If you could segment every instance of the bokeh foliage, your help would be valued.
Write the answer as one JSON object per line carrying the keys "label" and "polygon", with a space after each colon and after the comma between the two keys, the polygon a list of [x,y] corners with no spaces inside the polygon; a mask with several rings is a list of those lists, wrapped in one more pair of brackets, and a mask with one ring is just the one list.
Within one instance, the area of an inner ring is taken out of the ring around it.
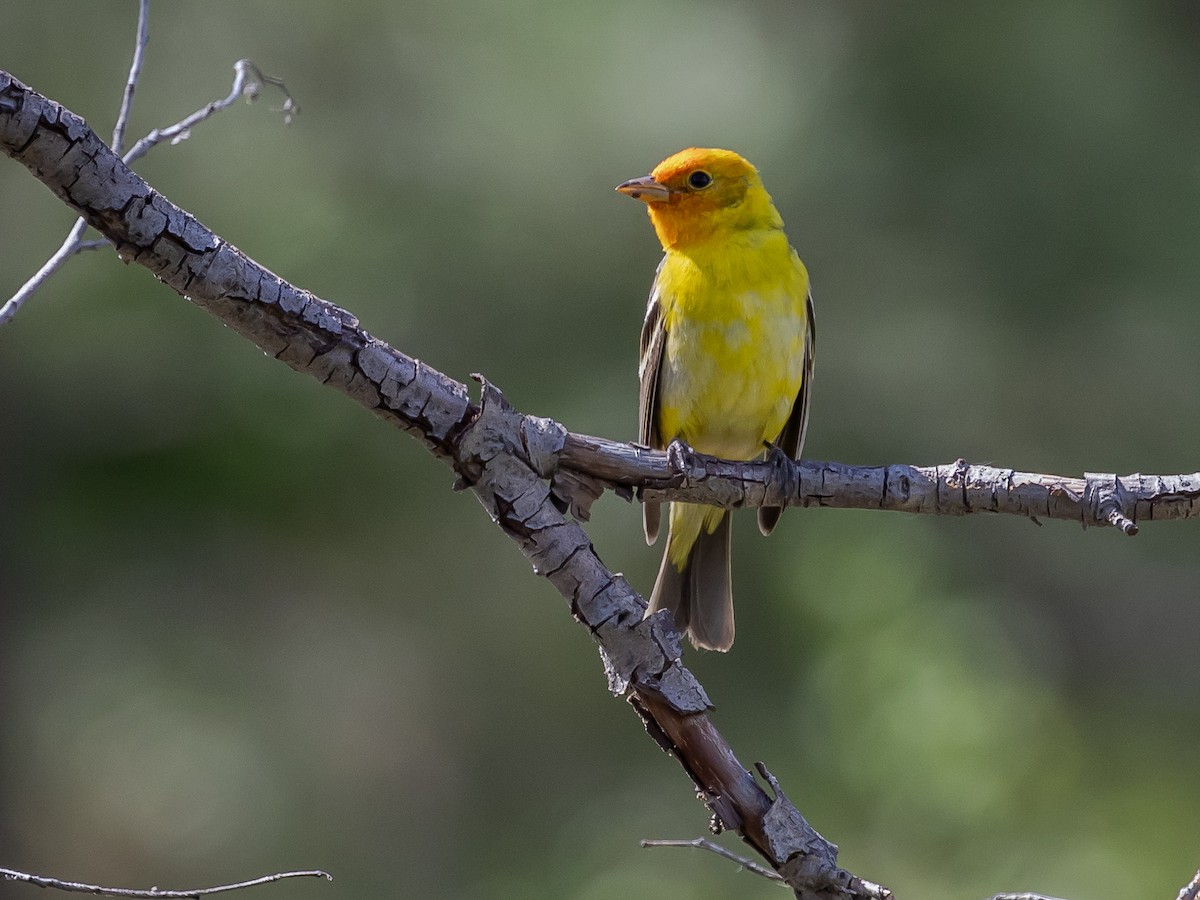
{"label": "bokeh foliage", "polygon": [[[985,461],[1035,471],[1195,471],[1200,355],[1200,10],[1182,0],[992,3],[430,3],[213,2],[157,5],[131,135],[168,123],[228,89],[232,61],[245,55],[285,78],[304,110],[290,129],[265,107],[232,109],[139,166],[153,185],[276,272],[356,312],[370,331],[459,378],[483,371],[521,408],[611,438],[635,434],[635,343],[657,249],[642,210],[610,189],[687,144],[730,146],[757,162],[813,275],[820,328],[809,457],[859,463]],[[120,884],[202,885],[289,867],[325,866],[338,881],[284,887],[289,897],[773,897],[779,890],[713,858],[637,850],[638,838],[700,834],[705,820],[678,768],[646,740],[630,711],[608,697],[591,642],[476,506],[413,441],[260,354],[136,269],[102,252],[75,260],[0,335],[0,667],[6,724],[0,737],[0,865]],[[959,900],[1020,888],[1087,900],[1172,897],[1198,863],[1200,560],[1194,523],[1148,524],[1138,537],[1007,519],[940,520],[854,512],[792,511],[769,542],[741,515],[734,548],[739,640],[729,657],[688,655],[719,706],[717,720],[747,762],[764,759],[850,867],[912,899]],[[136,4],[41,0],[5,8],[0,59],[17,76],[108,130],[128,63]],[[0,163],[0,292],[7,296],[58,244],[71,216],[17,165]],[[607,563],[649,588],[660,551],[643,547],[637,510],[606,497],[590,531]]]}

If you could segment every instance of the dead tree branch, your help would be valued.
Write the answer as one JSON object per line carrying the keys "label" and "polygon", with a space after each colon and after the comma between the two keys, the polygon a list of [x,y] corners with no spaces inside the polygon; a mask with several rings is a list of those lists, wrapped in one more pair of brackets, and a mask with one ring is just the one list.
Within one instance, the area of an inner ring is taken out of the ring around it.
{"label": "dead tree branch", "polygon": [[197,898],[244,889],[287,879],[306,877],[320,877],[332,881],[332,876],[321,870],[310,870],[276,873],[241,882],[198,889],[168,890],[156,888],[140,889],[109,887],[79,882],[67,881],[52,877],[33,875],[5,868],[0,868],[0,875],[6,880],[26,883],[67,892],[84,893],[107,896],[138,898],[156,898],[162,900],[169,898]]}
{"label": "dead tree branch", "polygon": [[[480,404],[471,401],[466,386],[369,335],[350,313],[280,279],[215,234],[132,172],[79,117],[0,71],[0,146],[113,243],[121,259],[145,266],[163,282],[296,371],[312,375],[418,439],[459,474],[458,486],[472,489],[492,517],[542,575],[556,587],[598,643],[612,693],[628,698],[657,742],[678,759],[712,813],[715,829],[736,831],[803,900],[885,900],[892,893],[837,867],[837,848],[809,825],[760,763],[761,783],[736,757],[709,717],[711,705],[703,687],[681,661],[679,639],[666,612],[644,619],[645,603],[622,578],[604,567],[579,523],[564,513],[569,506],[582,514],[604,486],[641,487],[661,498],[697,500],[729,506],[781,503],[962,513],[977,508],[1123,525],[1123,519],[1194,515],[1196,499],[1142,498],[1127,508],[1130,485],[1113,479],[1077,482],[1075,498],[1055,496],[1050,488],[1036,507],[1010,506],[1004,491],[992,487],[991,503],[966,500],[970,467],[858,469],[830,464],[783,468],[715,460],[686,452],[669,455],[571,434],[556,422],[518,413],[484,379]],[[1010,472],[1002,480],[1016,491],[1026,477]],[[1174,485],[1182,492],[1196,491],[1196,475]],[[955,491],[965,496],[961,507],[950,501]]]}
{"label": "dead tree branch", "polygon": [[1126,475],[1086,473],[1083,478],[1022,472],[1007,468],[968,464],[962,460],[935,466],[896,465],[867,467],[804,460],[792,466],[782,466],[776,461],[734,462],[691,452],[670,454],[586,435],[565,434],[559,465],[586,475],[606,488],[640,488],[645,500],[687,500],[731,508],[777,505],[879,510],[953,516],[984,513],[1017,515],[1037,521],[1042,518],[1079,522],[1083,527],[1114,526],[1129,536],[1137,534],[1139,521],[1181,519],[1200,515],[1200,472],[1180,475]]}
{"label": "dead tree branch", "polygon": [[414,436],[459,473],[459,486],[472,488],[496,522],[569,602],[571,611],[599,643],[611,691],[630,700],[659,744],[675,753],[723,829],[736,831],[777,870],[803,900],[881,900],[891,893],[836,866],[836,847],[817,834],[778,788],[768,793],[737,759],[708,716],[711,705],[701,685],[680,660],[679,639],[666,613],[643,620],[645,603],[622,578],[604,567],[579,523],[567,517],[547,484],[566,434],[560,425],[513,412],[496,389],[485,383],[481,405],[470,402],[466,386],[371,337],[350,313],[293,286],[261,267],[157,192],[130,170],[79,117],[0,71],[0,145],[112,242],[123,260],[143,265],[168,285],[295,370],[313,375]]}

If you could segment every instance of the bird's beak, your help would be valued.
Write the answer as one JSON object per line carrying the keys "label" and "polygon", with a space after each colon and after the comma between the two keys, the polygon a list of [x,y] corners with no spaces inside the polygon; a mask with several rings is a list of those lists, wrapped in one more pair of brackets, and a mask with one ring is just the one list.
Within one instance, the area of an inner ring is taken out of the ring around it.
{"label": "bird's beak", "polygon": [[656,181],[650,175],[624,182],[616,187],[617,191],[647,203],[665,202],[669,200],[671,192],[668,187]]}

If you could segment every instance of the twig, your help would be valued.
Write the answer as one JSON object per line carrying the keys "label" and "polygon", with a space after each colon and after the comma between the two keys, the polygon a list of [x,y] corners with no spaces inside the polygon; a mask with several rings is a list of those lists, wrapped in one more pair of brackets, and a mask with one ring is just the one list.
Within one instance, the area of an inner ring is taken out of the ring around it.
{"label": "twig", "polygon": [[136,44],[123,95],[122,102],[114,128],[111,145],[113,151],[119,155],[124,152],[124,137],[133,102],[134,95],[140,75],[144,57],[144,52],[149,39],[148,26],[149,0],[140,0]]}
{"label": "twig", "polygon": [[1030,893],[1006,893],[995,895],[988,900],[1062,900],[1062,898],[1056,898],[1045,895]]}
{"label": "twig", "polygon": [[69,259],[80,250],[80,238],[87,228],[86,220],[80,218],[75,223],[60,247],[39,269],[0,309],[0,327],[12,319],[24,304],[41,286],[53,274]]}
{"label": "twig", "polygon": [[696,838],[692,839],[643,839],[640,843],[641,848],[670,847],[680,847],[695,848],[705,850],[735,862],[747,870],[762,877],[778,882],[783,883],[782,877],[776,872],[766,868],[747,858],[738,855],[718,844],[705,838]]}
{"label": "twig", "polygon": [[300,109],[279,77],[264,75],[254,62],[248,59],[240,59],[234,65],[235,77],[229,93],[223,98],[210,102],[183,119],[165,128],[153,130],[137,142],[123,158],[126,165],[130,165],[164,140],[169,140],[173,146],[189,138],[191,128],[230,106],[241,96],[245,96],[248,102],[253,102],[260,94],[262,85],[267,84],[277,87],[283,92],[285,99],[282,107],[271,107],[272,111],[284,113],[284,124],[291,124]]}
{"label": "twig", "polygon": [[[137,142],[121,159],[128,166],[166,139],[173,145],[187,139],[191,128],[231,105],[242,95],[250,102],[257,98],[264,83],[280,88],[285,97],[283,105],[271,111],[284,112],[284,124],[290,124],[300,109],[279,77],[265,75],[251,60],[241,59],[234,64],[235,76],[230,92],[226,97],[211,102],[174,124],[161,129],[155,129]],[[81,241],[88,224],[81,217],[74,225],[61,246],[17,292],[0,307],[0,328],[13,318],[29,298],[69,259],[83,250],[97,249],[107,245],[107,241]],[[138,30],[133,57],[112,139],[112,149],[120,155],[149,36],[148,31],[149,0],[140,0]]]}
{"label": "twig", "polygon": [[276,873],[241,882],[205,888],[182,890],[138,889],[106,887],[85,883],[66,881],[57,878],[33,875],[1,867],[0,874],[7,880],[32,884],[44,888],[51,888],[67,892],[86,893],[110,896],[140,898],[156,898],[160,900],[167,898],[196,898],[248,888],[286,879],[305,877],[320,877],[332,881],[332,875],[321,870],[310,870]]}

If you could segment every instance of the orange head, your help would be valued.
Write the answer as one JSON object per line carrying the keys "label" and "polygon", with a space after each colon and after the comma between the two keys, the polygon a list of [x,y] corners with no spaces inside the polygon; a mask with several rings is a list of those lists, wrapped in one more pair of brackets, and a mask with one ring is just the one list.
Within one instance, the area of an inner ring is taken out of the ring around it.
{"label": "orange head", "polygon": [[783,223],[763,186],[755,167],[739,155],[729,150],[690,148],[668,157],[647,176],[621,183],[616,190],[646,203],[652,223],[664,249],[684,249],[690,245],[731,236],[734,231],[765,229],[781,229]]}

